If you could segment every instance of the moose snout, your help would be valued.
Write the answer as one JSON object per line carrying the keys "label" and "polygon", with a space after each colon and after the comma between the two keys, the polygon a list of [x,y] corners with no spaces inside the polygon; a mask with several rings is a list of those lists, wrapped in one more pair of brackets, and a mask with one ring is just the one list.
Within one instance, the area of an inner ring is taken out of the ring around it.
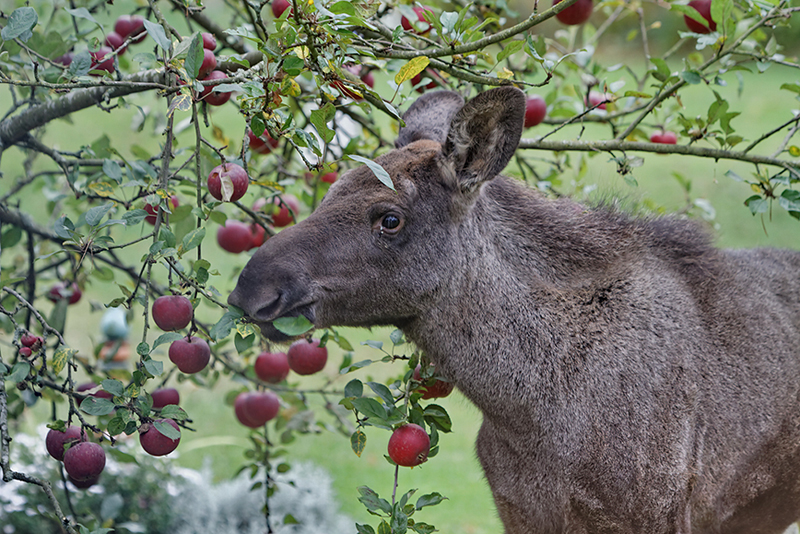
{"label": "moose snout", "polygon": [[282,290],[278,288],[266,288],[266,290],[256,291],[249,290],[240,284],[238,284],[234,291],[230,294],[227,300],[229,304],[240,308],[253,320],[257,322],[268,322],[279,316],[282,308],[282,298],[284,294]]}

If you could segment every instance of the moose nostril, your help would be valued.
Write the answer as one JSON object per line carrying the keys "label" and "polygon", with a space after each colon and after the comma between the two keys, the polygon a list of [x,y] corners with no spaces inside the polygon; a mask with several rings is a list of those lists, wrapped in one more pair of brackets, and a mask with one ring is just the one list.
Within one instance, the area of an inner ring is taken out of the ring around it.
{"label": "moose nostril", "polygon": [[272,299],[268,302],[264,304],[253,314],[251,314],[252,318],[258,321],[268,321],[274,319],[280,312],[282,305],[281,304],[283,293],[277,289],[273,295],[271,295]]}

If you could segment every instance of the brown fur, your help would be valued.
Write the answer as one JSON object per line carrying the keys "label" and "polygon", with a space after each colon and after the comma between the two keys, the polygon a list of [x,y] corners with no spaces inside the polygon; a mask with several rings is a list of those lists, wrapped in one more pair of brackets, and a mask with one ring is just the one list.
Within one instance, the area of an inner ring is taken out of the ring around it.
{"label": "brown fur", "polygon": [[[486,91],[456,111],[453,93],[429,93],[407,112],[398,148],[376,160],[391,174],[397,193],[382,185],[366,166],[347,172],[309,218],[266,242],[244,269],[229,302],[244,309],[271,340],[283,337],[269,323],[277,317],[304,314],[318,327],[398,325],[484,413],[477,451],[508,534],[548,533],[713,534],[780,533],[800,515],[800,253],[774,250],[726,251],[715,249],[695,224],[668,218],[643,220],[544,196],[498,174],[512,156],[521,133],[524,96],[513,88]],[[387,213],[399,217],[403,225],[396,234],[381,225]]]}

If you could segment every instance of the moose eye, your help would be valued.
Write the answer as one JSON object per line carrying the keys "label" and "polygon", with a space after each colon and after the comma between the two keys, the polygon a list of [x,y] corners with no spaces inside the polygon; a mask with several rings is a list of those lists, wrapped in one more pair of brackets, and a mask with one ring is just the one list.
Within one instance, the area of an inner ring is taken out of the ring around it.
{"label": "moose eye", "polygon": [[379,230],[382,235],[386,234],[391,235],[396,234],[403,226],[404,221],[399,215],[392,213],[384,214],[380,221],[380,226]]}
{"label": "moose eye", "polygon": [[382,227],[387,230],[396,229],[400,224],[400,219],[395,215],[390,214],[383,217],[382,223]]}

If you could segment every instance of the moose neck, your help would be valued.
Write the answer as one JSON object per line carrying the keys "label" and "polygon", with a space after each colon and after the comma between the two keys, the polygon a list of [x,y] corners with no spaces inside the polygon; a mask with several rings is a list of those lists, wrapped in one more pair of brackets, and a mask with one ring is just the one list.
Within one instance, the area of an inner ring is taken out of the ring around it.
{"label": "moose neck", "polygon": [[442,297],[421,316],[403,327],[408,337],[430,356],[444,376],[450,378],[489,418],[508,418],[507,414],[525,412],[527,423],[545,418],[551,404],[559,402],[563,386],[556,378],[563,376],[570,355],[564,353],[564,339],[570,339],[572,326],[560,316],[559,306],[553,307],[550,303],[592,293],[619,277],[620,258],[631,255],[636,248],[635,229],[626,219],[603,212],[593,212],[574,202],[549,200],[507,178],[500,177],[484,185],[477,199],[460,224],[455,226],[452,239],[459,243],[459,261],[448,286],[441,291]]}

